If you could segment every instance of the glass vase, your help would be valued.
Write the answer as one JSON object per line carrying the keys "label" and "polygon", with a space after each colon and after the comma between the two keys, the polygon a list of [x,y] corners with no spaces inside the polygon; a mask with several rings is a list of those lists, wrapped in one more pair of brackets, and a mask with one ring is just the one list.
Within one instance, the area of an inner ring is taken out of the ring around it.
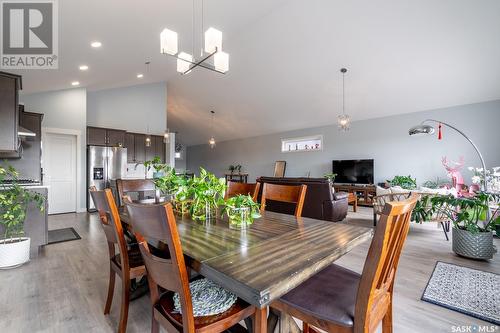
{"label": "glass vase", "polygon": [[229,227],[233,229],[246,229],[248,225],[250,225],[253,221],[251,217],[250,207],[242,207],[238,208],[230,208],[227,213],[229,220]]}

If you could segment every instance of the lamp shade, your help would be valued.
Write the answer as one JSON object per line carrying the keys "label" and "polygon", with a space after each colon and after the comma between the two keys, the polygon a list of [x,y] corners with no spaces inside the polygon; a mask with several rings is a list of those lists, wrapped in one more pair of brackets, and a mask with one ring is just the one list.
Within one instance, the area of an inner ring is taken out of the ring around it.
{"label": "lamp shade", "polygon": [[214,65],[215,69],[221,72],[227,72],[229,68],[229,54],[227,53],[222,51],[218,51],[214,56]]}
{"label": "lamp shade", "polygon": [[177,71],[181,73],[183,73],[189,70],[191,62],[192,62],[193,58],[193,56],[184,52],[180,52],[182,53],[179,53],[177,61]]}
{"label": "lamp shade", "polygon": [[212,27],[211,27],[205,31],[205,52],[210,53],[216,52],[216,48],[218,51],[222,50],[222,32]]}
{"label": "lamp shade", "polygon": [[209,145],[211,149],[215,148],[216,144],[215,138],[212,136],[209,140]]}
{"label": "lamp shade", "polygon": [[161,53],[165,53],[168,54],[173,55],[177,54],[178,50],[178,37],[176,32],[165,28],[161,33],[160,35]]}
{"label": "lamp shade", "polygon": [[409,129],[409,135],[411,136],[415,136],[415,135],[419,136],[424,135],[432,135],[435,131],[434,127],[430,126],[432,125],[421,124],[420,125],[414,126]]}

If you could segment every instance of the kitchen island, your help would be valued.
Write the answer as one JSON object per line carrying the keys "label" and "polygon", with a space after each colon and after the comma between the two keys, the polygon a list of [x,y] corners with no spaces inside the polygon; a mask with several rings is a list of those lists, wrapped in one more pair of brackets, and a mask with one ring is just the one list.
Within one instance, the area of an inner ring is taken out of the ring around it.
{"label": "kitchen island", "polygon": [[[36,258],[41,250],[41,247],[48,244],[48,190],[48,186],[40,185],[33,185],[24,187],[27,189],[40,194],[45,197],[44,211],[42,213],[34,203],[30,203],[27,208],[26,218],[24,224],[24,237],[31,237],[30,252],[30,258]],[[0,234],[4,234],[4,227],[0,224]]]}

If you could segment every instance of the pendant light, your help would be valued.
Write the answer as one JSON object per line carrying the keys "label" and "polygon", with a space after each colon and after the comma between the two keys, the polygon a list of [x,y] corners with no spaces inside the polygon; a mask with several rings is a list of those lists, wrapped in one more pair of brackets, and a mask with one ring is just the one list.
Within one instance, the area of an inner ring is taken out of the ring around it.
{"label": "pendant light", "polygon": [[151,145],[151,137],[149,129],[149,125],[147,125],[147,132],[145,140],[145,145],[146,147],[150,147]]}
{"label": "pendant light", "polygon": [[342,73],[342,114],[338,116],[337,121],[339,130],[346,131],[350,130],[350,123],[351,121],[350,116],[345,113],[345,74],[348,70],[345,68],[341,68],[340,72]]}
{"label": "pendant light", "polygon": [[[214,149],[216,145],[216,142],[214,136],[212,135],[209,140],[209,142],[208,142],[211,149]],[[214,123],[215,111],[212,110],[211,113],[211,131],[213,134],[213,127]]]}

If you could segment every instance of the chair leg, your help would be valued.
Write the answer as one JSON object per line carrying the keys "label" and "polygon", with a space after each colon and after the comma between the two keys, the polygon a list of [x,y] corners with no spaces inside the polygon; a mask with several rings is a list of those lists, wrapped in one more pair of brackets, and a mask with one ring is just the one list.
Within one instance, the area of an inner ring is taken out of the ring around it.
{"label": "chair leg", "polygon": [[114,270],[110,268],[108,291],[107,298],[105,307],[104,312],[105,315],[109,314],[112,303],[114,293],[115,281],[116,274]]}
{"label": "chair leg", "polygon": [[392,333],[393,331],[392,311],[392,297],[386,313],[382,320],[382,333]]}
{"label": "chair leg", "polygon": [[303,322],[303,324],[302,333],[310,333],[309,326],[306,322]]}
{"label": "chair leg", "polygon": [[152,316],[151,333],[159,333],[159,323],[154,317],[154,309],[152,315]]}
{"label": "chair leg", "polygon": [[122,291],[121,309],[120,318],[119,329],[119,333],[125,333],[126,331],[127,322],[128,318],[128,311],[130,299],[130,280],[127,276],[123,276]]}
{"label": "chair leg", "polygon": [[375,213],[373,213],[373,226],[376,227],[377,223],[377,214]]}
{"label": "chair leg", "polygon": [[446,225],[442,222],[440,222],[444,233],[447,241],[449,241],[448,232],[447,234],[447,229]]}

